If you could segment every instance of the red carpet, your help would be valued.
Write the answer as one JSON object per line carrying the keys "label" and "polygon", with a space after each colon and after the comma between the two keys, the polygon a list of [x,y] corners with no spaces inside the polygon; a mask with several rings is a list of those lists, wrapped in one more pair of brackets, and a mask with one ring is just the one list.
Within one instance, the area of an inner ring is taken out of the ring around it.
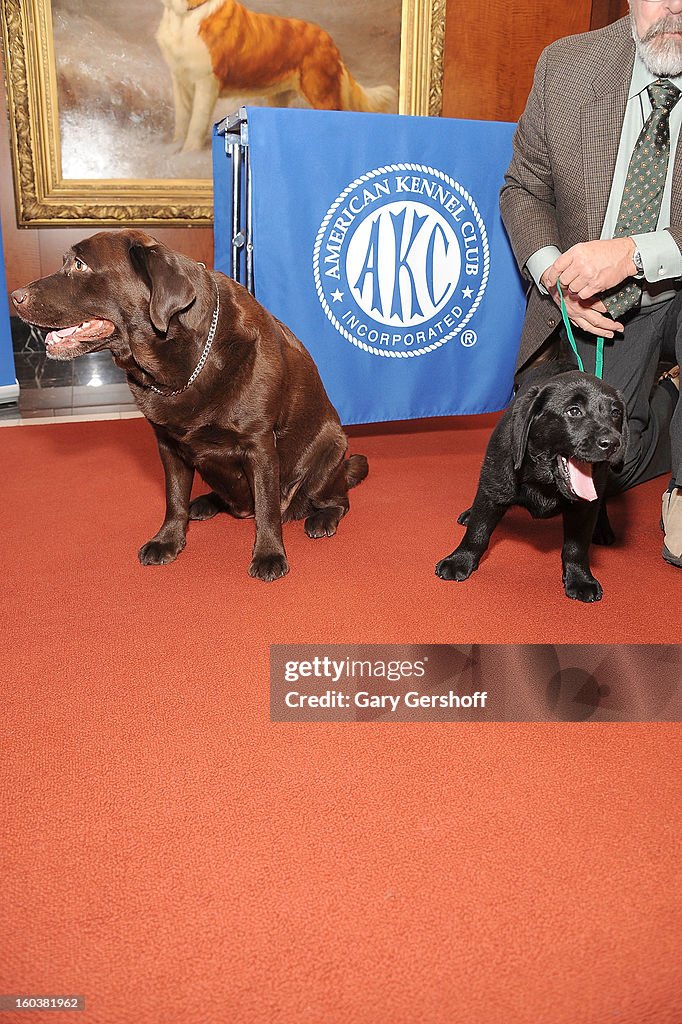
{"label": "red carpet", "polygon": [[268,586],[247,577],[254,524],[223,518],[191,526],[186,550],[172,566],[142,569],[135,550],[155,532],[163,516],[162,474],[150,428],[141,420],[2,429],[0,437],[3,484],[2,670],[4,705],[0,801],[3,819],[0,994],[84,994],[86,1013],[0,1013],[1,1024],[31,1020],[96,1024],[299,1024],[613,1024],[678,1024],[682,1019],[680,960],[680,727],[676,724],[611,725],[271,724],[268,718],[268,650],[271,643],[669,642],[677,631],[682,575],[662,563],[658,517],[663,481],[654,481],[612,502],[611,520],[621,541],[611,550],[593,550],[593,569],[606,591],[602,603],[586,607],[563,597],[559,521],[534,522],[518,509],[503,522],[478,573],[466,584],[444,584],[433,575],[434,564],[462,536],[455,515],[470,503],[492,417],[396,430],[353,430],[352,449],[370,458],[370,478],[351,494],[351,512],[333,540],[311,542],[298,522],[284,528],[291,574]]}

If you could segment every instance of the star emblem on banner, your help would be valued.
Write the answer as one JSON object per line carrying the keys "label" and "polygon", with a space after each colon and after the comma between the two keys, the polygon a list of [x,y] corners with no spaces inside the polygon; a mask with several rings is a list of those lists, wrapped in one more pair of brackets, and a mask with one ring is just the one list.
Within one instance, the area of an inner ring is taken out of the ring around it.
{"label": "star emblem on banner", "polygon": [[337,288],[331,295],[332,300],[335,302],[341,301],[343,297],[343,293]]}
{"label": "star emblem on banner", "polygon": [[462,294],[465,299],[469,299],[471,298],[473,294],[473,290],[468,287],[464,289],[463,290]]}

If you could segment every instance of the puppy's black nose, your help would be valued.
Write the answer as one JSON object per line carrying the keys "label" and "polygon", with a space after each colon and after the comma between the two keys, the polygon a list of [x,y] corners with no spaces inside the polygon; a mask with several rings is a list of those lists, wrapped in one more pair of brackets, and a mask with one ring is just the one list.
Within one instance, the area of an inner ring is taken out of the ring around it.
{"label": "puppy's black nose", "polygon": [[15,306],[19,306],[24,303],[28,295],[28,290],[24,288],[15,290],[11,294],[11,298]]}
{"label": "puppy's black nose", "polygon": [[620,440],[612,435],[605,435],[597,439],[597,447],[606,454],[609,455],[616,451]]}

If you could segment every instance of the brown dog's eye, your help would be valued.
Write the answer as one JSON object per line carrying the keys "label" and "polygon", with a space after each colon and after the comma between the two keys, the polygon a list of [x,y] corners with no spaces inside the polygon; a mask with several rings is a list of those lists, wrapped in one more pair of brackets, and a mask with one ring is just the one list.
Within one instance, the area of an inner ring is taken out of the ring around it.
{"label": "brown dog's eye", "polygon": [[620,420],[621,418],[621,410],[616,407],[614,407],[611,412],[611,417],[615,420]]}
{"label": "brown dog's eye", "polygon": [[87,265],[79,258],[74,258],[74,269],[79,272],[83,272],[89,269]]}
{"label": "brown dog's eye", "polygon": [[570,417],[579,417],[583,415],[583,411],[580,407],[576,406],[572,406],[566,410],[566,414]]}

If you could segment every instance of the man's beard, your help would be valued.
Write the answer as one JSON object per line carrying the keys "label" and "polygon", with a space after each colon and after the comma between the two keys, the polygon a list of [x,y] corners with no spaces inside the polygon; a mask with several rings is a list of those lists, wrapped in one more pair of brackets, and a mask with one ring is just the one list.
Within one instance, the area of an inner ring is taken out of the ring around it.
{"label": "man's beard", "polygon": [[650,27],[641,39],[638,35],[633,14],[630,13],[633,36],[638,54],[649,71],[660,77],[674,77],[682,74],[682,16],[671,14]]}

